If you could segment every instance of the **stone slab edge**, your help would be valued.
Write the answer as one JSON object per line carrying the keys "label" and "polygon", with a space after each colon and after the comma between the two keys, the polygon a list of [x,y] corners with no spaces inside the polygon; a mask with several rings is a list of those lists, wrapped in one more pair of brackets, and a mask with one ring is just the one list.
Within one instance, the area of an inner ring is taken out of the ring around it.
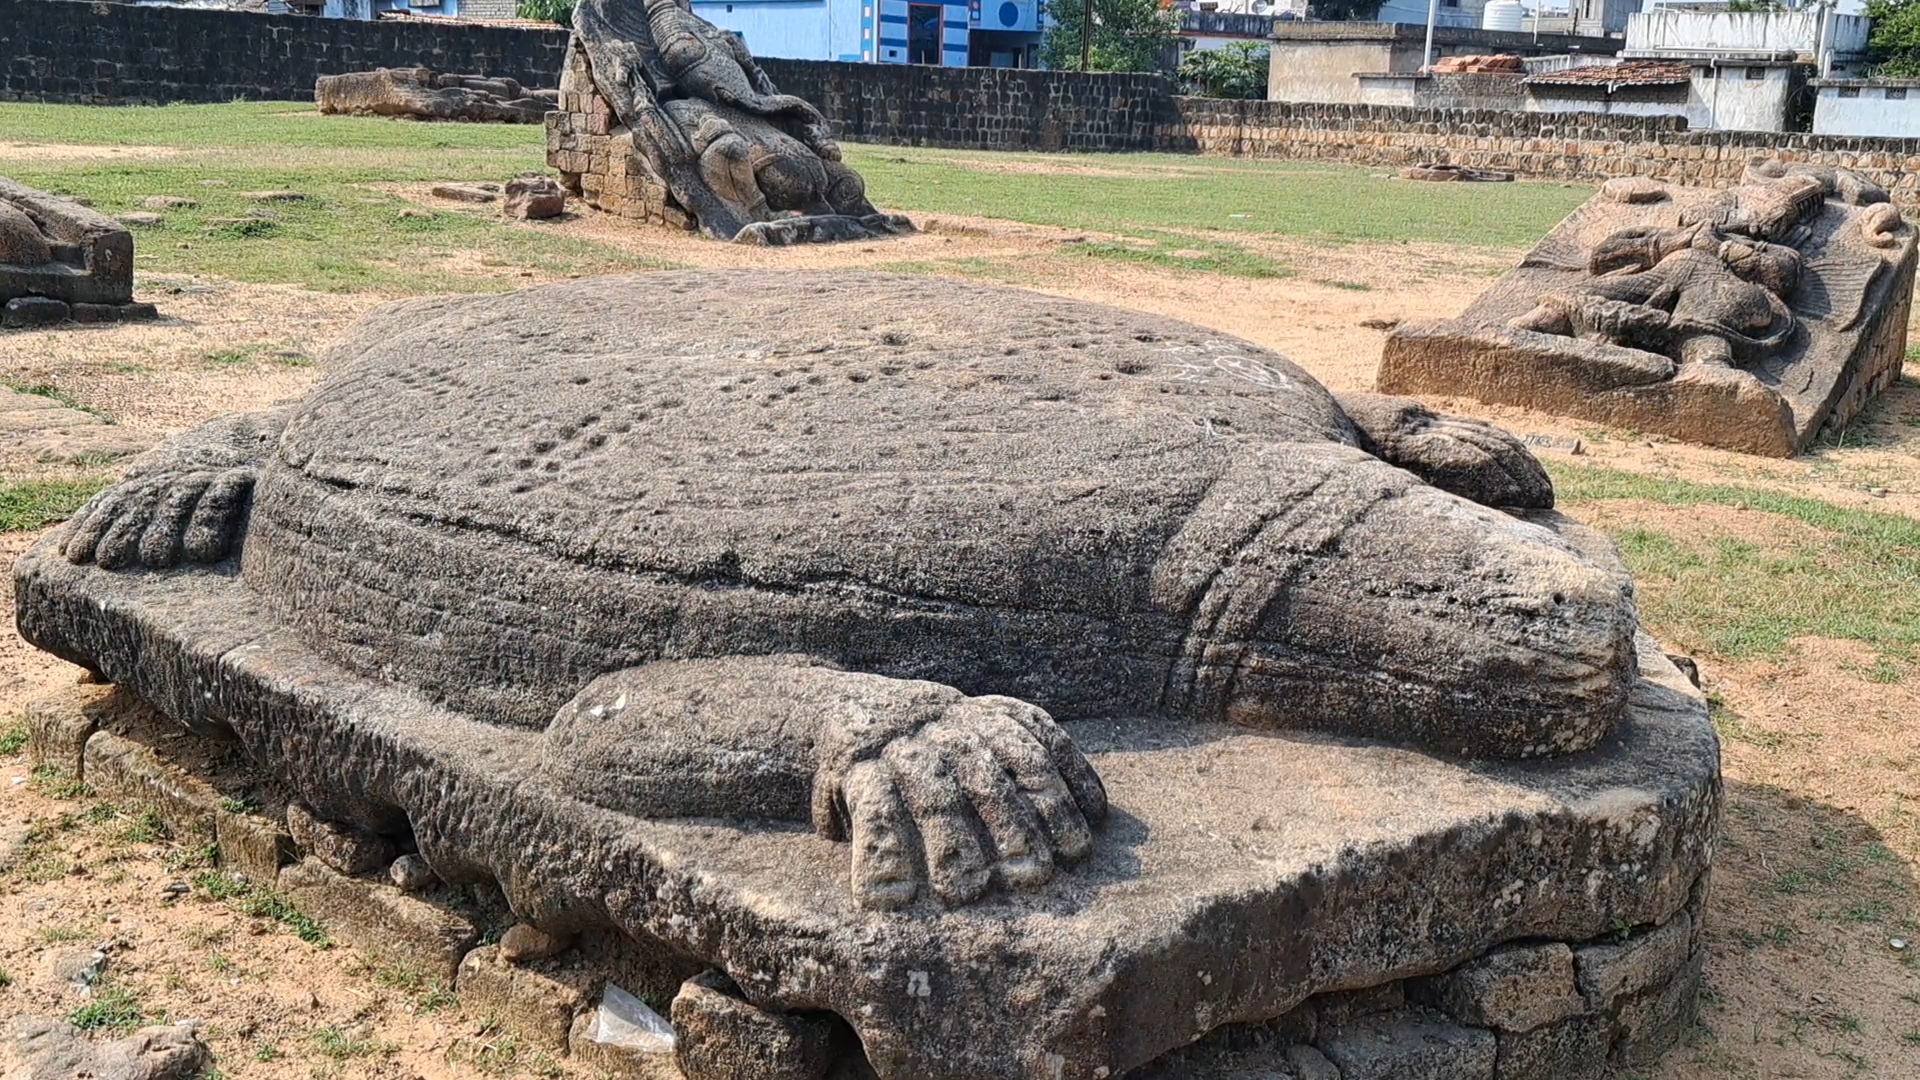
{"label": "stone slab edge", "polygon": [[[735,830],[697,823],[635,821],[554,795],[525,799],[533,755],[504,733],[340,671],[262,615],[229,566],[186,576],[112,575],[68,564],[43,544],[15,567],[20,630],[33,642],[69,642],[169,714],[213,715],[231,724],[256,761],[353,760],[361,766],[325,781],[284,778],[318,814],[343,818],[368,805],[398,807],[431,865],[448,881],[498,879],[520,917],[561,931],[610,925],[660,939],[729,972],[755,1002],[772,1008],[833,1010],[855,1025],[882,1080],[997,1075],[1067,1080],[1117,1074],[1227,1023],[1275,1017],[1318,991],[1446,970],[1502,941],[1525,937],[1591,938],[1614,926],[1660,921],[1678,908],[1710,859],[1719,795],[1718,753],[1703,701],[1650,643],[1642,642],[1642,680],[1621,739],[1654,738],[1641,753],[1661,790],[1625,791],[1613,779],[1579,797],[1580,767],[1551,765],[1573,802],[1529,820],[1512,815],[1381,852],[1356,851],[1304,882],[1217,893],[1170,906],[1162,926],[1086,929],[1056,915],[981,923],[964,912],[929,918],[857,913],[846,903],[839,851],[825,868],[822,843],[804,835],[760,834],[748,845]],[[1570,891],[1436,907],[1405,871],[1405,858],[1440,859],[1443,866],[1526,865],[1545,852],[1579,861],[1548,873]],[[728,884],[752,879],[752,860],[785,860],[796,875],[791,899]],[[1044,1001],[1009,1026],[1006,1001]],[[1250,979],[1193,979],[1209,970],[1259,973]],[[622,867],[615,886],[598,867]],[[1138,986],[1166,988],[1145,1001]]]}

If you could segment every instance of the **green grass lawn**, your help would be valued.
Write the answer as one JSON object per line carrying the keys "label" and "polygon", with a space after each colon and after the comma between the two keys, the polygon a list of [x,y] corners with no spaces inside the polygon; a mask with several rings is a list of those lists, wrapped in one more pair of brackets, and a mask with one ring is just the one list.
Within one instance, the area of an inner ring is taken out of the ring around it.
{"label": "green grass lawn", "polygon": [[[164,225],[136,232],[140,271],[213,274],[247,282],[293,283],[320,290],[416,292],[491,291],[514,287],[514,277],[485,267],[527,267],[557,274],[608,272],[663,266],[604,245],[507,225],[487,216],[441,210],[401,217],[411,203],[374,185],[451,180],[505,180],[522,171],[544,171],[542,131],[538,126],[410,123],[370,118],[322,117],[305,104],[258,102],[208,106],[105,107],[0,104],[0,141],[125,146],[128,160],[21,156],[15,161],[0,147],[0,173],[47,190],[84,197],[105,214],[136,210],[148,195],[169,195],[196,200],[197,207],[166,211]],[[297,202],[259,202],[244,192],[285,189],[308,196]],[[429,269],[449,253],[471,253],[468,270]],[[160,157],[139,154],[142,147],[165,147],[177,152]]]}
{"label": "green grass lawn", "polygon": [[[376,185],[447,180],[497,180],[544,168],[543,128],[531,125],[440,124],[317,115],[308,104],[240,101],[223,105],[108,107],[0,104],[0,141],[126,147],[126,158],[13,155],[0,147],[0,173],[35,186],[85,197],[107,214],[134,210],[149,195],[175,195],[199,201],[195,208],[167,212],[165,226],[139,234],[142,270],[214,274],[249,282],[288,282],[326,290],[479,291],[511,286],[509,275],[421,270],[436,255],[465,250],[496,263],[563,273],[603,272],[663,265],[601,245],[504,225],[480,216],[447,211],[402,219],[405,201]],[[1365,169],[1186,156],[994,154],[855,145],[846,151],[881,204],[906,211],[960,213],[1119,234],[1128,242],[1091,238],[1074,253],[1168,268],[1246,277],[1284,276],[1286,267],[1231,240],[1234,234],[1283,236],[1325,242],[1414,240],[1510,246],[1529,244],[1587,195],[1586,189],[1543,184],[1423,185],[1377,178]],[[308,200],[263,206],[241,193],[266,189],[298,189]],[[222,222],[258,210],[271,214],[257,222]]]}
{"label": "green grass lawn", "polygon": [[[1678,647],[1728,659],[1780,656],[1797,637],[1814,636],[1863,642],[1881,654],[1873,676],[1882,682],[1901,678],[1920,646],[1920,522],[1902,515],[1850,509],[1816,499],[1733,485],[1694,483],[1594,467],[1549,463],[1560,503],[1577,513],[1581,504],[1636,499],[1671,507],[1724,506],[1757,512],[1752,537],[1696,536],[1685,530],[1633,526],[1609,529],[1637,582],[1641,611],[1658,634]],[[1810,535],[1796,529],[1790,540],[1768,528],[1768,516],[1809,527]]]}
{"label": "green grass lawn", "polygon": [[1590,187],[1540,183],[1474,184],[1408,182],[1362,168],[1294,162],[1153,154],[1097,155],[1048,155],[851,146],[846,159],[861,171],[877,200],[896,209],[970,214],[1041,224],[1127,233],[1139,229],[1204,229],[1339,242],[1426,241],[1501,247],[1528,247],[1593,192]]}

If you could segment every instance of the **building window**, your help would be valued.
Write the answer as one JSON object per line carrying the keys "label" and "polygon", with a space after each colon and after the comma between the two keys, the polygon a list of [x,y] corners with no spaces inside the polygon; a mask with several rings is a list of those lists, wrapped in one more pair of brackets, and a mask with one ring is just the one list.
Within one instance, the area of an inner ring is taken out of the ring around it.
{"label": "building window", "polygon": [[1745,78],[1750,81],[1757,81],[1764,78],[1765,72],[1763,68],[1755,67],[1750,67],[1745,69]]}
{"label": "building window", "polygon": [[1907,98],[1908,94],[1907,88],[1903,87],[1890,87],[1885,89],[1885,97],[1889,100],[1903,100]]}
{"label": "building window", "polygon": [[1838,89],[1838,96],[1841,98],[1855,98],[1859,97],[1859,87],[1842,87]]}

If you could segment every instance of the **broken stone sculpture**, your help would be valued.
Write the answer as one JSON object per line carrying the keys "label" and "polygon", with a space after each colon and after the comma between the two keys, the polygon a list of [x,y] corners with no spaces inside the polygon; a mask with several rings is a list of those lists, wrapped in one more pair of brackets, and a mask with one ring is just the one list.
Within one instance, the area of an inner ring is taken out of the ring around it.
{"label": "broken stone sculpture", "polygon": [[1396,393],[1461,394],[1757,454],[1787,456],[1806,448],[1823,430],[1842,428],[1902,370],[1915,258],[1915,236],[1881,188],[1846,170],[1762,161],[1750,167],[1743,183],[1729,191],[1676,187],[1642,179],[1615,179],[1556,228],[1514,269],[1455,320],[1402,324],[1387,340],[1378,387]]}
{"label": "broken stone sculpture", "polygon": [[318,76],[315,85],[315,100],[320,113],[401,117],[427,120],[520,123],[540,123],[558,101],[557,90],[525,88],[514,79],[435,72],[427,68],[384,68],[368,71]]}
{"label": "broken stone sculpture", "polygon": [[1437,182],[1510,182],[1515,179],[1512,173],[1470,168],[1454,164],[1438,163],[1416,165],[1401,169],[1399,175],[1403,179]]}
{"label": "broken stone sculpture", "polygon": [[404,301],[370,316],[336,348],[320,386],[292,407],[215,421],[154,452],[16,565],[17,623],[27,640],[130,688],[188,727],[233,735],[313,813],[305,833],[408,838],[442,881],[499,884],[519,920],[555,936],[611,927],[725,973],[688,1001],[729,994],[775,1017],[765,1024],[717,1011],[688,1054],[723,1057],[739,1030],[786,1030],[799,1056],[813,1037],[778,1016],[838,1014],[883,1080],[1113,1077],[1226,1024],[1279,1017],[1313,994],[1439,973],[1514,939],[1582,940],[1674,918],[1707,868],[1717,804],[1718,752],[1703,700],[1637,628],[1630,581],[1606,543],[1553,513],[1549,479],[1511,435],[1401,399],[1331,394],[1287,360],[1247,342],[1167,319],[960,281],[855,273],[708,272],[571,282],[507,296]]}
{"label": "broken stone sculpture", "polygon": [[779,91],[736,35],[720,30],[694,14],[686,0],[590,0],[575,7],[575,28],[560,94],[561,110],[550,119],[549,160],[588,201],[618,211],[635,202],[640,216],[683,223],[716,238],[754,244],[785,244],[871,238],[912,230],[905,217],[879,213],[867,199],[863,178],[846,164],[824,118],[810,103]]}
{"label": "broken stone sculpture", "polygon": [[71,199],[36,190],[0,177],[0,326],[16,328],[68,321],[102,322],[155,316],[153,305],[133,302],[133,239],[126,226]]}

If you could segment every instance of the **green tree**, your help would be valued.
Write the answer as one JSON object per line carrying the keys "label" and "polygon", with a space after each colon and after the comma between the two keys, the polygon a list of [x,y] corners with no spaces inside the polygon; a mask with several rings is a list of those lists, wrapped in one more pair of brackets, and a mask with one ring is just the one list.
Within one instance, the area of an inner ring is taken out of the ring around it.
{"label": "green tree", "polygon": [[[1167,71],[1176,45],[1177,16],[1157,0],[1092,0],[1093,23],[1088,71]],[[1053,70],[1082,70],[1082,29],[1088,5],[1085,0],[1051,0],[1046,7],[1053,21],[1042,42],[1042,63]]]}
{"label": "green tree", "polygon": [[518,0],[516,14],[518,18],[549,21],[565,26],[572,26],[574,0]]}
{"label": "green tree", "polygon": [[1872,20],[1869,48],[1874,65],[1873,73],[1880,76],[1909,78],[1920,77],[1920,0],[1869,0],[1866,13]]}
{"label": "green tree", "polygon": [[1311,0],[1311,13],[1314,18],[1333,21],[1369,20],[1376,19],[1382,0]]}
{"label": "green tree", "polygon": [[1186,54],[1177,72],[1182,93],[1202,97],[1238,99],[1263,99],[1266,95],[1268,84],[1269,50],[1265,45],[1250,41],[1236,41],[1216,50],[1196,49]]}

